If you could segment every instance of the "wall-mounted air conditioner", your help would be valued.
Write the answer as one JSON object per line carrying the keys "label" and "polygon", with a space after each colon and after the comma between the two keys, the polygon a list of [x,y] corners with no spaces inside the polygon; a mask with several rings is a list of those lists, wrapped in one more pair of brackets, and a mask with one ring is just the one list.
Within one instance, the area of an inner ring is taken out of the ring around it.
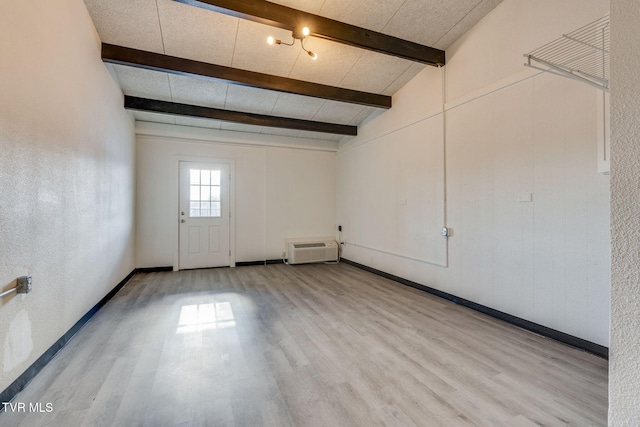
{"label": "wall-mounted air conditioner", "polygon": [[306,263],[338,261],[338,245],[336,241],[288,241],[288,264],[301,264]]}

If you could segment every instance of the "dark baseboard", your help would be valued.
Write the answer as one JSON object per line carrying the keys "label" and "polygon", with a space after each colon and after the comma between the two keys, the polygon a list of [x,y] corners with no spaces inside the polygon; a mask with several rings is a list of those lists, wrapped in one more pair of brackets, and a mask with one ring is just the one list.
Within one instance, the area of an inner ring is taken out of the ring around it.
{"label": "dark baseboard", "polygon": [[173,271],[173,266],[167,266],[165,267],[153,267],[141,268],[137,268],[133,271],[137,274],[138,273],[149,273],[162,272]]}
{"label": "dark baseboard", "polygon": [[249,266],[265,265],[276,264],[280,264],[284,263],[285,260],[279,259],[274,259],[270,260],[255,261],[241,262],[236,262],[236,267]]}
{"label": "dark baseboard", "polygon": [[373,268],[341,257],[342,262],[397,282],[420,290],[468,308],[514,325],[537,334],[544,336],[585,351],[606,359],[609,357],[609,348],[547,327],[491,308],[421,284]]}
{"label": "dark baseboard", "polygon": [[[270,259],[272,260],[250,261],[240,262],[236,262],[236,267],[249,266],[265,265],[272,264],[280,264],[285,262],[281,259]],[[137,268],[135,269],[135,273],[149,273],[162,272],[173,271],[173,266],[168,266],[166,267],[159,267]],[[213,268],[219,268],[218,266]]]}
{"label": "dark baseboard", "polygon": [[[79,320],[60,338],[50,347],[11,384],[0,394],[0,402],[10,402],[19,392],[23,390],[26,386],[52,359],[74,336],[91,318],[102,307],[139,271],[135,269],[130,273],[103,298],[94,306]],[[0,406],[0,413],[4,408]]]}
{"label": "dark baseboard", "polygon": [[245,262],[236,262],[236,267],[251,266],[265,265],[266,263],[266,261],[247,261]]}

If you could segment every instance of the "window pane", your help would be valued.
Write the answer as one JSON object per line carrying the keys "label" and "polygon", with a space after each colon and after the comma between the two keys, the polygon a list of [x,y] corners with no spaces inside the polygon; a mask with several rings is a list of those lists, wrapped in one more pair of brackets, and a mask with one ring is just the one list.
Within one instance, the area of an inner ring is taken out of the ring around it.
{"label": "window pane", "polygon": [[219,170],[212,170],[211,173],[211,185],[220,185],[220,181],[221,171]]}
{"label": "window pane", "polygon": [[211,200],[214,201],[220,201],[220,187],[218,186],[212,186],[211,189]]}
{"label": "window pane", "polygon": [[201,173],[201,185],[210,185],[211,175],[211,171],[209,170],[202,170]]}
{"label": "window pane", "polygon": [[190,188],[190,201],[197,201],[201,200],[200,197],[200,186],[192,185]]}
{"label": "window pane", "polygon": [[200,170],[194,169],[190,169],[190,184],[192,185],[196,185],[200,184]]}
{"label": "window pane", "polygon": [[201,200],[204,201],[209,201],[211,196],[211,191],[209,186],[202,186],[201,189]]}
{"label": "window pane", "polygon": [[202,202],[201,205],[201,216],[203,217],[207,217],[211,216],[210,211],[210,203],[208,202]]}
{"label": "window pane", "polygon": [[192,217],[200,217],[200,202],[195,202],[191,201],[190,203],[189,216]]}

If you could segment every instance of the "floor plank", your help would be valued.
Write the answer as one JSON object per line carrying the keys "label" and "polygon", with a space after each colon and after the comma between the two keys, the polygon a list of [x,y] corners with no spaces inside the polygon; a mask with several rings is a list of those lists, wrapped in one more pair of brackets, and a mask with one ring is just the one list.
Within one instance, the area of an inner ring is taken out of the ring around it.
{"label": "floor plank", "polygon": [[332,265],[278,265],[138,274],[106,305],[16,398],[14,402],[52,404],[52,413],[1,413],[1,425],[28,426],[457,426],[607,425],[607,361],[348,265]]}

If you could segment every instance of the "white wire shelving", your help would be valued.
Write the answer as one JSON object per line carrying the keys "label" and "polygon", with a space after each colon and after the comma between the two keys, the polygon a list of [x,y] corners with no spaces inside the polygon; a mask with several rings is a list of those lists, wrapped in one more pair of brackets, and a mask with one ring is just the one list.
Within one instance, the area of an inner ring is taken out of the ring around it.
{"label": "white wire shelving", "polygon": [[538,48],[524,55],[527,59],[525,66],[560,75],[580,81],[591,85],[606,92],[609,92],[610,66],[610,35],[609,14],[599,19]]}

